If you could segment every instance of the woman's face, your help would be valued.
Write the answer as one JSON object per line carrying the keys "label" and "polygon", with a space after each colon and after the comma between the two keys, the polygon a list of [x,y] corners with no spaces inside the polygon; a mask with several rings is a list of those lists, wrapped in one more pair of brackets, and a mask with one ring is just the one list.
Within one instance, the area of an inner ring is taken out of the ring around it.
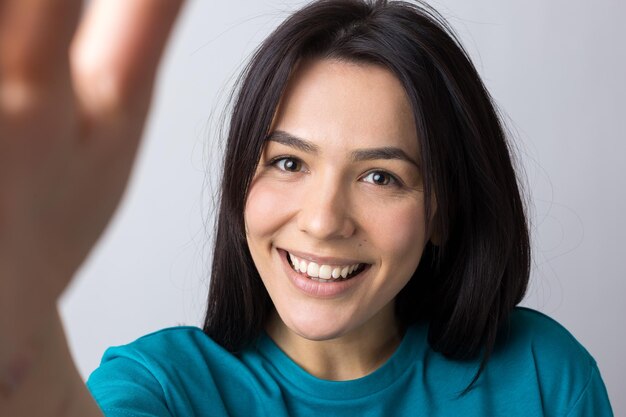
{"label": "woman's face", "polygon": [[402,85],[389,71],[379,66],[324,60],[303,62],[294,74],[282,99],[247,198],[245,213],[247,239],[252,257],[282,322],[292,331],[308,340],[325,340],[338,337],[373,323],[376,317],[387,317],[393,321],[393,300],[415,271],[428,238],[425,234],[425,213],[418,140],[410,106]]}

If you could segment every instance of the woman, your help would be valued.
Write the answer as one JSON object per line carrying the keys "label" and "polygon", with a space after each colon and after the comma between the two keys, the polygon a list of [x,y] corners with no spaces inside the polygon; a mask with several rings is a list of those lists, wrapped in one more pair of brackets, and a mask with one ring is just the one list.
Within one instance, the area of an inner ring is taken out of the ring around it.
{"label": "woman", "polygon": [[[108,350],[87,386],[104,415],[365,415],[508,415],[613,415],[596,363],[565,329],[540,313],[514,307],[523,297],[528,279],[530,253],[525,215],[507,144],[492,102],[469,59],[444,22],[431,8],[399,2],[334,0],[315,2],[292,15],[263,43],[244,74],[232,116],[226,153],[208,307],[204,328],[171,328],[146,336],[129,345]],[[51,236],[68,233],[75,257],[68,259],[65,250],[50,255],[52,280],[36,279],[45,269],[27,270],[19,263],[2,258],[15,295],[42,286],[42,303],[29,302],[32,312],[1,354],[6,372],[4,411],[31,412],[41,405],[27,403],[38,387],[49,387],[55,372],[63,383],[51,390],[52,406],[66,415],[98,415],[98,409],[74,373],[55,314],[48,325],[40,319],[93,242],[119,197],[120,189],[84,223],[92,231],[73,237],[65,223],[52,223]],[[121,49],[112,51],[120,73],[128,76],[103,93],[78,82],[80,109],[94,118],[79,131],[117,133],[137,137],[145,111],[150,77],[135,91],[126,90],[149,66],[130,71],[132,58]],[[15,137],[30,138],[20,115],[43,117],[17,84],[8,91],[3,112]],[[148,14],[129,39],[139,40],[169,23],[170,5]],[[74,64],[84,83],[97,71],[82,64],[90,61],[79,45],[99,30],[87,17],[86,34],[79,31]],[[126,177],[134,147],[119,145],[122,177]],[[96,133],[92,142],[71,145],[104,154]],[[46,204],[44,212],[52,217],[69,202]],[[147,54],[153,65],[162,43],[157,40]],[[22,238],[12,238],[6,248],[19,248]],[[21,303],[6,304],[19,312],[28,311]],[[21,218],[7,205],[8,219]],[[137,1],[136,13],[150,10]]]}

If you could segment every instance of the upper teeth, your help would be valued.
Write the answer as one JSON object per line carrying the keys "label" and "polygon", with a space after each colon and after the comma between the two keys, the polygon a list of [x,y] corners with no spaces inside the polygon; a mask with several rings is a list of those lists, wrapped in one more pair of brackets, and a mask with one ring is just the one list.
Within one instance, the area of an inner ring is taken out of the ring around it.
{"label": "upper teeth", "polygon": [[360,266],[360,263],[349,265],[329,265],[323,264],[321,265],[311,261],[300,259],[290,253],[288,253],[291,263],[296,271],[304,273],[313,278],[330,279],[332,278],[337,279],[340,277],[345,278]]}

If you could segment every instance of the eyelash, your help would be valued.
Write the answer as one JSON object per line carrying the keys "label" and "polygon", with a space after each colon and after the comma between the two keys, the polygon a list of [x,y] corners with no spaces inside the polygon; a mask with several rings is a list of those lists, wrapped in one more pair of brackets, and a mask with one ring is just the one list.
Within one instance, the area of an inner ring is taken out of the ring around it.
{"label": "eyelash", "polygon": [[[360,178],[365,178],[373,174],[382,174],[388,177],[389,181],[384,184],[377,184],[373,182],[368,181],[369,183],[380,186],[390,186],[399,188],[403,186],[403,183],[394,175],[384,170],[378,169],[368,171],[364,176]],[[291,171],[284,168],[278,167],[281,162],[293,161],[301,167],[303,163],[300,159],[294,157],[286,156],[280,156],[276,157],[269,161],[267,165],[275,167],[283,172],[289,172],[293,173],[298,172],[302,169],[298,169],[297,171]]]}
{"label": "eyelash", "polygon": [[370,183],[380,186],[387,186],[400,187],[403,185],[402,184],[398,178],[392,174],[386,171],[378,169],[379,170],[372,170],[367,173],[363,178],[367,177],[373,174],[382,174],[388,177],[390,181],[384,184],[377,184],[373,182]]}
{"label": "eyelash", "polygon": [[302,161],[297,158],[293,157],[285,156],[279,156],[269,161],[268,166],[273,166],[280,170],[284,172],[297,172],[301,170],[296,171],[292,171],[282,168],[278,167],[279,163],[288,161],[290,160],[295,162],[298,164],[302,165]]}

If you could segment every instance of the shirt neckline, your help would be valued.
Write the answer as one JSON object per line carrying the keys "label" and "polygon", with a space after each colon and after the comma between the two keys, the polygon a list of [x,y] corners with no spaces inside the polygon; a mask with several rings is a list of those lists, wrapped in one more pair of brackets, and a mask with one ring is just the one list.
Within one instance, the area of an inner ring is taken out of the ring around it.
{"label": "shirt neckline", "polygon": [[415,358],[423,348],[426,342],[424,326],[414,325],[408,327],[401,342],[389,359],[375,371],[363,377],[357,379],[344,381],[332,381],[319,378],[309,373],[297,364],[284,352],[264,330],[257,340],[256,347],[260,353],[271,365],[268,369],[281,385],[287,385],[289,390],[294,394],[306,398],[314,397],[329,400],[346,400],[364,397],[386,389],[395,382],[399,380],[403,373],[408,372],[416,363]]}

